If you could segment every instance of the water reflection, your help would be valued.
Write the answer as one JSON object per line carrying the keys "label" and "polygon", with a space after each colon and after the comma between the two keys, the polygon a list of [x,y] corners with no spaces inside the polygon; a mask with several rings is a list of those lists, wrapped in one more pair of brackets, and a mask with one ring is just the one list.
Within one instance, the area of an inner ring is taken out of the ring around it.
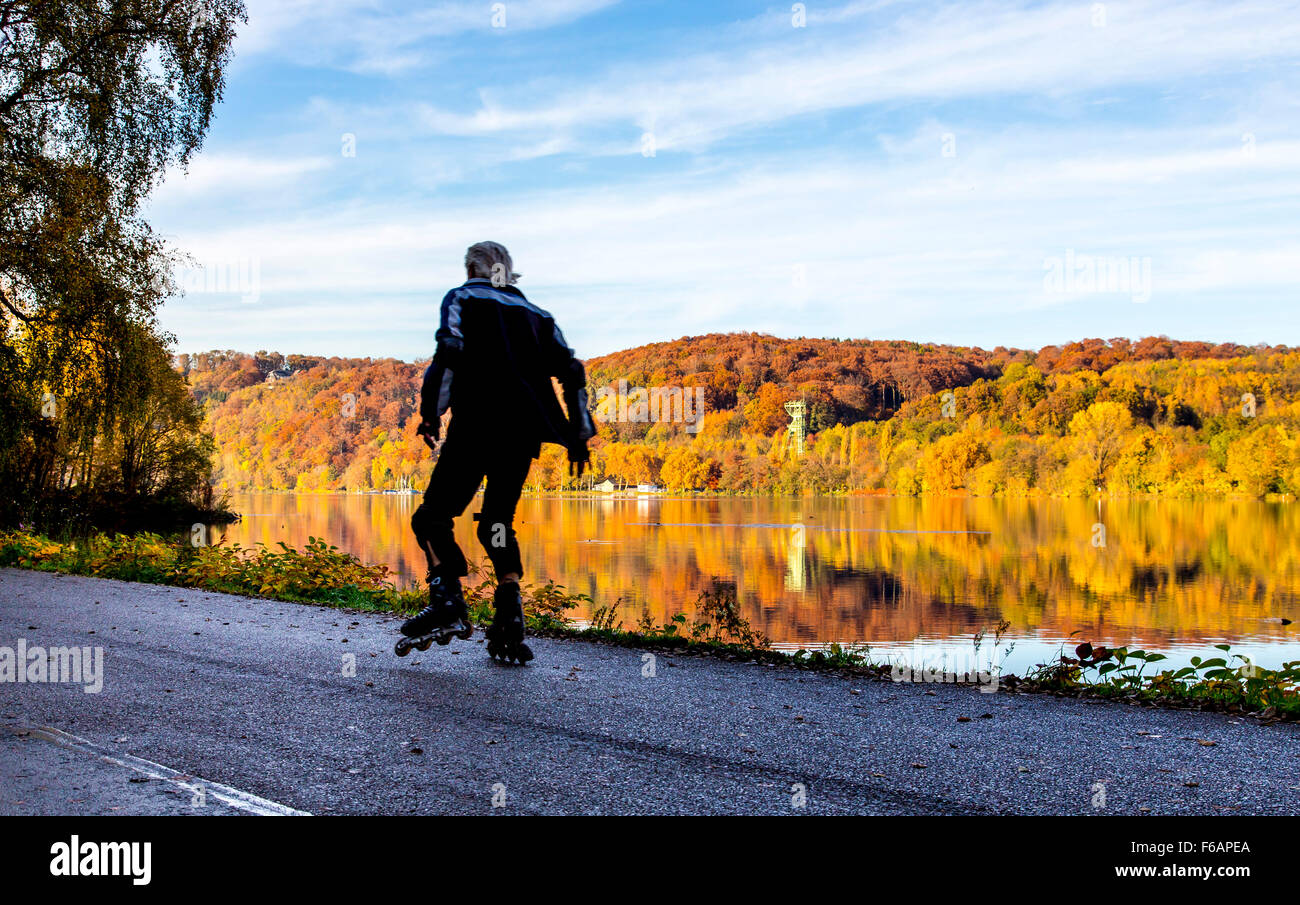
{"label": "water reflection", "polygon": [[[1007,619],[1016,645],[1013,666],[1050,653],[1073,631],[1114,644],[1133,643],[1168,651],[1200,651],[1225,640],[1271,664],[1300,657],[1295,627],[1280,624],[1300,612],[1300,527],[1294,506],[1243,501],[1107,502],[1085,501],[863,498],[801,499],[546,496],[521,500],[519,534],[529,581],[554,580],[601,603],[617,602],[619,615],[628,625],[646,613],[659,622],[686,611],[713,577],[735,581],[745,615],[756,628],[783,645],[867,642],[876,650],[907,649],[917,640],[935,648],[967,645],[973,632]],[[234,499],[245,520],[224,532],[239,543],[303,543],[315,535],[371,561],[385,562],[406,581],[422,579],[425,564],[408,530],[418,495],[254,495]],[[467,517],[457,526],[458,540],[476,558],[482,556]],[[1098,524],[1105,526],[1103,545],[1098,545]]]}

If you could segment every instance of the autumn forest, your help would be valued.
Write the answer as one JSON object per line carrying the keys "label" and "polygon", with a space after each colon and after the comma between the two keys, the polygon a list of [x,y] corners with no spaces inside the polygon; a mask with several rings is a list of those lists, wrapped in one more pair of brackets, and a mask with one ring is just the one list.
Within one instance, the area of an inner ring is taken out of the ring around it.
{"label": "autumn forest", "polygon": [[[896,341],[786,339],[740,332],[689,337],[615,353],[587,361],[593,408],[601,387],[633,398],[638,388],[680,390],[702,402],[702,413],[665,405],[656,419],[634,405],[597,407],[598,437],[591,443],[593,470],[580,487],[607,481],[618,487],[652,483],[672,492],[964,494],[1007,497],[1088,495],[1247,496],[1294,495],[1300,488],[1300,352],[1291,348],[1177,341],[1166,338],[1088,340],[1036,350],[968,348]],[[423,489],[433,458],[415,433],[422,362],[214,351],[175,357],[216,441],[215,476],[220,491],[370,491]],[[574,489],[562,448],[546,446],[529,479],[533,490]],[[802,402],[807,415],[803,451],[791,431],[787,402]]]}

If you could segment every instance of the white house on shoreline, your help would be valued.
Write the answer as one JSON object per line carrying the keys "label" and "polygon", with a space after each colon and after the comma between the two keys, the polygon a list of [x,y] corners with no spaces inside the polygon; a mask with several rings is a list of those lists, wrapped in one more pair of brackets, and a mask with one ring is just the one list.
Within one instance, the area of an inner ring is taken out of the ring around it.
{"label": "white house on shoreline", "polygon": [[[597,492],[604,493],[633,493],[633,488],[618,485],[610,479],[606,480],[595,485],[592,489]],[[658,485],[651,483],[638,483],[635,488],[635,494],[648,494],[660,493],[664,492]]]}

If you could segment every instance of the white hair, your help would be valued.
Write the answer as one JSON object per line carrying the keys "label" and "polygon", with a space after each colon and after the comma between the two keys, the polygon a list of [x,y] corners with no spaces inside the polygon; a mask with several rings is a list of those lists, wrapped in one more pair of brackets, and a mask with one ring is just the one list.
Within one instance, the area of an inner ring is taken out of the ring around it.
{"label": "white hair", "polygon": [[482,278],[491,280],[494,285],[513,285],[523,275],[514,272],[512,258],[504,246],[494,241],[485,241],[474,244],[467,249],[465,260],[467,271],[471,278]]}

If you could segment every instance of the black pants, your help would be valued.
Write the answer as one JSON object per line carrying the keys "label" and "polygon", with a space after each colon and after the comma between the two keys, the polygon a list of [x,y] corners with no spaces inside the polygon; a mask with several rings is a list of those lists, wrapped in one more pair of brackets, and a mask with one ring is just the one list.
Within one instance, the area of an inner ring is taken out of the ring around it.
{"label": "black pants", "polygon": [[440,571],[447,575],[463,576],[468,574],[467,562],[454,537],[454,521],[469,505],[485,476],[487,484],[478,520],[477,537],[484,547],[499,579],[510,572],[522,575],[522,563],[513,524],[516,507],[532,462],[538,451],[536,444],[520,444],[470,430],[457,431],[454,416],[433,471],[423,502],[412,516],[411,525],[422,547],[438,558]]}

